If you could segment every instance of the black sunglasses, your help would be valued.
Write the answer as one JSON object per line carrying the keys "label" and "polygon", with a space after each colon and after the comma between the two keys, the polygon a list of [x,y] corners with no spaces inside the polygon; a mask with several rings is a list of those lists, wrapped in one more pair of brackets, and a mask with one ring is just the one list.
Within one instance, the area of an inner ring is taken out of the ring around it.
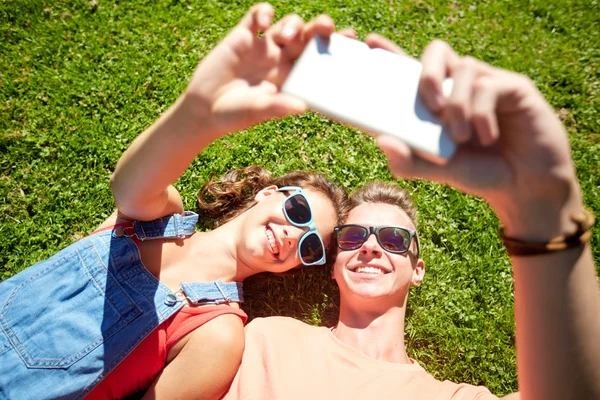
{"label": "black sunglasses", "polygon": [[366,226],[354,224],[348,224],[335,227],[334,229],[337,245],[340,249],[346,251],[359,249],[368,239],[371,234],[375,234],[377,240],[380,246],[385,250],[391,253],[400,254],[407,252],[409,250],[413,237],[416,239],[417,252],[416,256],[418,257],[420,252],[420,245],[416,231],[408,228],[396,226],[384,226],[380,227]]}
{"label": "black sunglasses", "polygon": [[285,199],[282,204],[283,211],[288,221],[293,225],[299,227],[307,227],[308,229],[299,240],[298,245],[298,253],[303,265],[309,266],[314,265],[323,265],[326,261],[326,252],[324,244],[318,232],[314,223],[311,208],[307,198],[300,187],[289,186],[276,189],[282,192],[294,192]]}

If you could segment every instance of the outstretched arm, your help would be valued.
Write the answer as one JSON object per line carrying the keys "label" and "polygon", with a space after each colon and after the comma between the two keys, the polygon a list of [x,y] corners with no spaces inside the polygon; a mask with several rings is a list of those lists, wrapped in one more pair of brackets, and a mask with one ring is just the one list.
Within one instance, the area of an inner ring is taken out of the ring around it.
{"label": "outstretched arm", "polygon": [[120,159],[110,181],[117,207],[121,213],[132,219],[150,220],[169,214],[182,211],[182,203],[177,191],[170,185],[180,177],[199,152],[216,139],[230,132],[234,132],[272,118],[302,112],[306,109],[305,103],[279,92],[280,87],[308,40],[316,34],[329,35],[335,30],[331,18],[320,16],[306,24],[296,15],[288,15],[271,27],[274,11],[270,5],[263,3],[253,6],[239,24],[200,62],[186,91],[166,113],[136,139]]}
{"label": "outstretched arm", "polygon": [[[518,74],[494,68],[476,59],[460,57],[444,42],[436,41],[427,47],[422,57],[423,69],[420,85],[420,94],[428,106],[450,126],[454,139],[462,145],[446,166],[432,164],[414,155],[407,146],[390,137],[378,137],[378,144],[389,158],[391,171],[398,176],[413,177],[447,183],[468,193],[482,197],[494,208],[509,237],[533,243],[544,243],[557,236],[573,234],[577,228],[570,216],[584,209],[581,191],[576,178],[566,131],[550,106],[528,78]],[[531,256],[511,256],[515,283],[516,341],[520,392],[522,399],[582,399],[600,398],[600,298],[590,245],[585,243],[569,249]],[[366,39],[371,46],[401,52],[394,44],[379,36],[373,35]],[[442,96],[441,83],[449,75],[454,81],[453,91],[448,98]]]}

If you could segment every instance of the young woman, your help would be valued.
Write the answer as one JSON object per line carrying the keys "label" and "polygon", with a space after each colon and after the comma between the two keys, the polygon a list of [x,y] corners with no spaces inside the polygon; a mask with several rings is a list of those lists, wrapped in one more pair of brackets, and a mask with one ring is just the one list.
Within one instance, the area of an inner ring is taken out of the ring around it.
{"label": "young woman", "polygon": [[271,27],[273,9],[267,4],[255,5],[234,30],[200,63],[184,95],[153,125],[139,136],[121,158],[110,182],[118,210],[95,233],[0,284],[0,398],[120,398],[142,391],[147,398],[219,398],[237,369],[243,348],[243,315],[236,303],[243,301],[240,281],[262,271],[282,272],[299,265],[323,265],[331,234],[344,212],[345,194],[319,174],[296,172],[276,178],[256,166],[227,174],[218,182],[208,182],[198,198],[204,212],[220,217],[220,226],[211,232],[195,233],[196,214],[184,211],[178,191],[171,185],[204,147],[220,136],[274,117],[305,111],[305,104],[278,92],[278,88],[311,35],[329,35],[334,29],[332,21],[324,16],[305,24],[298,16],[287,16]]}

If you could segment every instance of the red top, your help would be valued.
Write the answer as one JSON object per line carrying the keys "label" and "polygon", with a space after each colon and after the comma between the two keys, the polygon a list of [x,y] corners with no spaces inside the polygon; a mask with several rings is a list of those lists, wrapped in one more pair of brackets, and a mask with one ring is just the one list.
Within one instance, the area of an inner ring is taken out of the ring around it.
{"label": "red top", "polygon": [[92,390],[85,399],[110,399],[121,398],[148,389],[155,379],[165,366],[167,354],[171,346],[184,336],[217,316],[225,314],[234,314],[239,316],[245,324],[247,316],[242,310],[226,305],[211,305],[196,307],[184,307],[171,318],[163,323],[146,337],[125,359]]}
{"label": "red top", "polygon": [[[234,314],[239,316],[245,324],[247,316],[242,310],[226,305],[207,305],[195,307],[184,307],[173,316],[161,324],[152,332],[112,371],[89,393],[86,399],[109,399],[122,398],[146,390],[152,383],[165,366],[168,352],[175,343],[187,334],[218,316],[225,314]],[[119,224],[105,229],[111,229],[117,226],[126,226],[126,224]]]}

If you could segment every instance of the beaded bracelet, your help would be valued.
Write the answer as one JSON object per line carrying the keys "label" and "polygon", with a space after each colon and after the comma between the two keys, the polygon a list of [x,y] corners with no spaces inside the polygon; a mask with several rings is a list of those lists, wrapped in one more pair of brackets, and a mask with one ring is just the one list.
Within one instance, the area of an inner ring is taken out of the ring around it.
{"label": "beaded bracelet", "polygon": [[547,242],[534,242],[521,240],[505,236],[504,228],[500,228],[499,234],[504,244],[508,254],[512,256],[530,256],[550,253],[560,251],[578,246],[588,241],[591,236],[591,228],[595,222],[594,216],[589,210],[585,209],[582,211],[571,215],[572,221],[577,225],[577,229],[573,234],[567,235],[563,235],[553,238]]}

